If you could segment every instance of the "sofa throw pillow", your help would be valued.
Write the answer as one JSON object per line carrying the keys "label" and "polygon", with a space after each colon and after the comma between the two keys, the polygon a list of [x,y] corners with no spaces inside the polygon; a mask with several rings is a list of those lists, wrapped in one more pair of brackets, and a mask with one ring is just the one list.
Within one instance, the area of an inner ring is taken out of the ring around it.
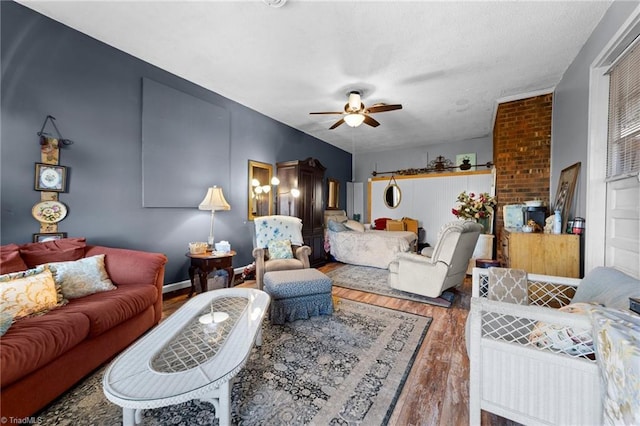
{"label": "sofa throw pillow", "polygon": [[[549,349],[555,352],[561,352],[570,355],[587,357],[591,359],[595,358],[594,349],[594,345],[592,337],[592,332],[590,328],[575,328],[567,326],[540,321],[537,322],[529,335],[529,340],[534,346],[544,349]],[[590,311],[598,305],[590,303],[574,303],[562,307],[557,310],[560,311],[582,315],[588,315]]]}
{"label": "sofa throw pillow", "polygon": [[12,324],[14,319],[14,317],[12,313],[7,310],[6,310],[3,305],[0,310],[0,337],[4,335],[8,330]]}
{"label": "sofa throw pillow", "polygon": [[0,246],[0,274],[6,274],[14,272],[23,271],[28,268],[21,257],[19,247],[17,244],[10,244],[6,245]]}
{"label": "sofa throw pillow", "polygon": [[489,284],[487,298],[492,300],[523,305],[528,305],[528,276],[526,270],[507,268],[490,267],[488,271]]}
{"label": "sofa throw pillow", "polygon": [[59,304],[58,294],[56,290],[56,286],[51,272],[45,265],[40,267],[19,272],[0,275],[0,302],[3,311],[11,314],[15,320],[33,314],[42,313],[54,308]]}
{"label": "sofa throw pillow", "polygon": [[53,262],[48,264],[57,284],[59,284],[63,295],[68,299],[73,299],[104,291],[108,291],[116,289],[106,272],[104,259],[106,255],[102,254],[74,261],[64,262]]}
{"label": "sofa throw pillow", "polygon": [[342,232],[347,231],[350,229],[345,226],[345,224],[334,220],[329,220],[328,223],[328,229],[334,232]]}
{"label": "sofa throw pillow", "polygon": [[629,297],[640,297],[640,280],[632,277],[620,271],[610,267],[596,267],[587,274],[581,281],[572,300],[572,303],[581,302],[590,302],[599,304],[614,309],[624,310],[629,308]]}
{"label": "sofa throw pillow", "polygon": [[268,244],[269,255],[270,259],[292,259],[293,255],[291,247],[291,240],[272,240]]}
{"label": "sofa throw pillow", "polygon": [[347,220],[347,221],[344,225],[349,229],[353,231],[359,232],[363,232],[365,231],[364,226],[363,224],[357,221],[353,220]]}
{"label": "sofa throw pillow", "polygon": [[84,258],[86,243],[86,238],[62,238],[64,239],[34,243],[28,243],[20,246],[20,253],[24,261],[29,268],[34,268],[39,265],[51,262],[72,261]]}

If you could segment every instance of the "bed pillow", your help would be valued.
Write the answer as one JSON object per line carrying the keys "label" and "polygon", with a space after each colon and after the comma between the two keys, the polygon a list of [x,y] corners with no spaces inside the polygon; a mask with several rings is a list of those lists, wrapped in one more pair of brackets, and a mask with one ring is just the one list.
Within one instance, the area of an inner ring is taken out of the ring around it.
{"label": "bed pillow", "polygon": [[[574,356],[582,356],[594,358],[594,346],[591,329],[589,328],[574,328],[557,324],[550,324],[543,321],[537,322],[529,335],[529,341],[536,347],[564,353]],[[591,303],[573,303],[557,309],[560,311],[587,316],[590,311],[598,305]]]}
{"label": "bed pillow", "polygon": [[51,262],[72,261],[84,258],[86,243],[86,238],[65,238],[63,239],[34,243],[28,243],[20,246],[20,253],[24,261],[29,268],[34,268],[39,265]]}
{"label": "bed pillow", "polygon": [[344,225],[349,229],[358,232],[364,232],[365,230],[364,225],[361,223],[354,220],[347,220],[347,221]]}
{"label": "bed pillow", "polygon": [[292,259],[293,255],[291,247],[291,240],[273,240],[268,243],[269,257],[271,259]]}
{"label": "bed pillow", "polygon": [[16,244],[7,244],[9,245],[0,246],[0,274],[6,274],[14,272],[23,271],[29,269],[23,260],[20,255],[20,247]]}
{"label": "bed pillow", "polygon": [[16,319],[22,318],[33,314],[45,312],[56,307],[59,303],[58,293],[56,289],[56,285],[51,272],[45,265],[40,267],[19,272],[0,275],[0,302],[3,312],[8,312]]}
{"label": "bed pillow", "polygon": [[334,220],[329,220],[328,223],[328,229],[334,232],[342,232],[347,231],[350,229],[346,227],[344,223],[341,223]]}
{"label": "bed pillow", "polygon": [[47,264],[52,272],[56,282],[60,286],[63,296],[67,299],[73,299],[104,291],[108,291],[116,289],[106,272],[104,259],[106,255],[102,254],[74,261],[62,262],[54,262]]}
{"label": "bed pillow", "polygon": [[386,223],[389,219],[390,220],[392,219],[390,218],[382,217],[384,218],[378,218],[374,220],[374,228],[378,230],[385,230],[386,228]]}

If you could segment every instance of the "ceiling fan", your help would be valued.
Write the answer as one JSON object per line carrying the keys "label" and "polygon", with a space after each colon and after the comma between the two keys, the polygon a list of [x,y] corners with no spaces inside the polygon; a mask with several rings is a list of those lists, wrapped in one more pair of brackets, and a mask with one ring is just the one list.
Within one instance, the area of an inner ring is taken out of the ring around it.
{"label": "ceiling fan", "polygon": [[363,123],[376,128],[380,123],[368,115],[370,114],[383,112],[402,109],[402,104],[396,104],[390,105],[382,103],[375,104],[370,107],[365,108],[365,107],[361,100],[361,94],[357,91],[351,91],[348,95],[348,102],[344,107],[344,111],[340,112],[311,112],[310,115],[316,115],[320,114],[324,115],[331,114],[335,114],[344,115],[341,119],[332,125],[329,129],[330,130],[334,129],[344,123],[352,127],[357,127]]}

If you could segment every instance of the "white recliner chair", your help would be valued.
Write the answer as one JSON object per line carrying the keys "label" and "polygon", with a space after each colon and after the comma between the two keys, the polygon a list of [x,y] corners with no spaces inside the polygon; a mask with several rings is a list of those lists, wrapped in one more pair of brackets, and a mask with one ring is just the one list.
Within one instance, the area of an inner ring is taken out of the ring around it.
{"label": "white recliner chair", "polygon": [[439,297],[445,289],[461,285],[465,276],[469,260],[472,255],[479,236],[483,229],[482,225],[469,221],[458,220],[446,224],[441,230],[435,247],[422,249],[422,254],[408,253],[399,253],[398,259],[390,264],[388,282],[391,287],[403,291],[430,297]]}

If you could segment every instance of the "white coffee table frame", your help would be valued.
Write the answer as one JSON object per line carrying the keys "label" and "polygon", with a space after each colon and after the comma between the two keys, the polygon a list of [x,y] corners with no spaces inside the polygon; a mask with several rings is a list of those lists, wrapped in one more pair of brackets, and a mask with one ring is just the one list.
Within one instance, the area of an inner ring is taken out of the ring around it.
{"label": "white coffee table frame", "polygon": [[[267,293],[256,289],[240,288],[230,288],[204,293],[194,297],[158,326],[122,353],[110,365],[103,376],[103,388],[106,398],[123,408],[123,422],[125,426],[139,424],[142,419],[142,410],[177,404],[194,399],[212,402],[221,425],[228,425],[230,421],[230,381],[241,369],[245,364],[253,344],[261,345],[261,326],[269,304],[269,297]],[[176,337],[180,337],[181,331],[217,299],[234,297],[247,298],[247,304],[215,355],[195,367],[183,371],[166,373],[154,370],[151,366],[154,356]]]}

